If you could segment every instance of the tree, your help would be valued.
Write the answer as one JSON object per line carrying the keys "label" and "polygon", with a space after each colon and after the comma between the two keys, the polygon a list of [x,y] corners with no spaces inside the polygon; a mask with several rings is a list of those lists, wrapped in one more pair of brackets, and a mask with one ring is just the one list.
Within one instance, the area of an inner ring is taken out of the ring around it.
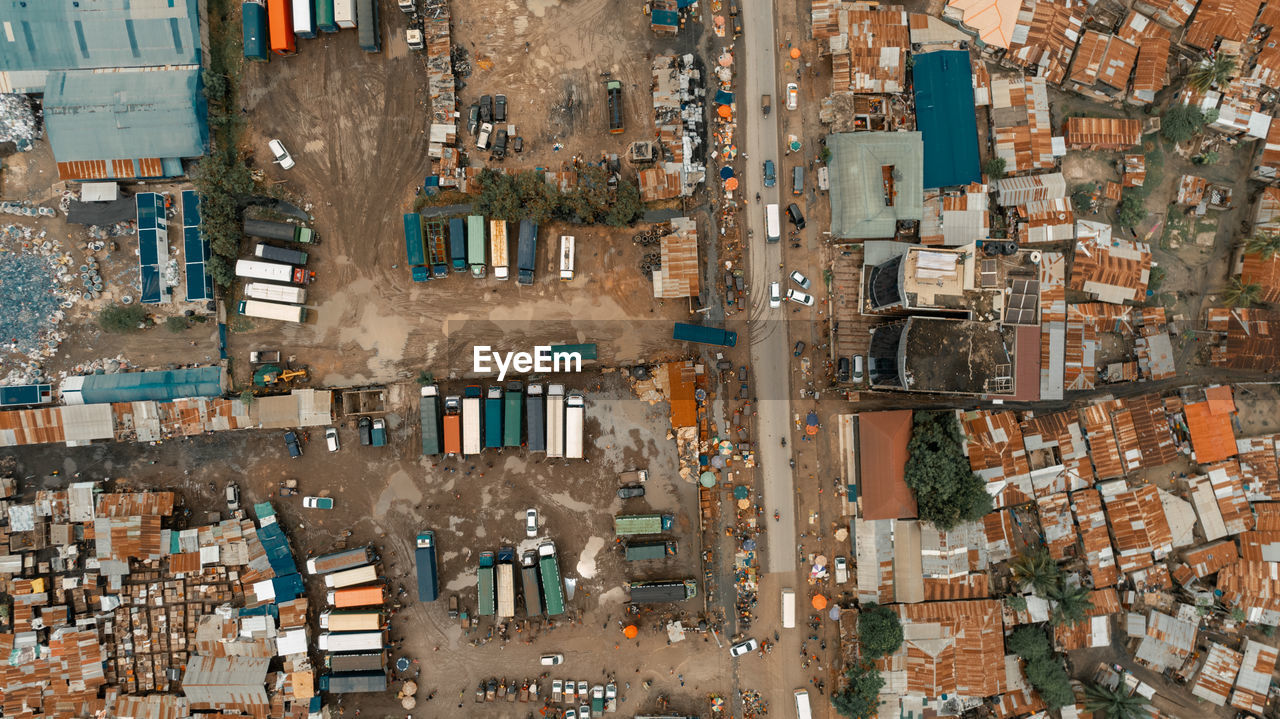
{"label": "tree", "polygon": [[1028,662],[1050,657],[1052,653],[1049,641],[1045,633],[1040,627],[1031,625],[1022,625],[1013,631],[1006,642],[1006,648]]}
{"label": "tree", "polygon": [[1233,278],[1230,284],[1224,289],[1222,294],[1224,303],[1230,307],[1249,307],[1259,302],[1262,295],[1262,288],[1260,284],[1254,283],[1242,283],[1239,278]]}
{"label": "tree", "polygon": [[1203,60],[1190,70],[1188,77],[1188,85],[1193,89],[1199,92],[1207,92],[1211,87],[1225,85],[1234,74],[1237,66],[1237,58],[1224,52],[1220,52],[1211,59]]}
{"label": "tree", "polygon": [[982,164],[982,172],[990,179],[997,179],[1002,178],[1005,174],[1007,163],[1005,159],[998,156],[992,155]]}
{"label": "tree", "polygon": [[874,660],[894,652],[901,646],[903,639],[903,632],[897,613],[888,608],[872,603],[864,605],[858,619],[858,627],[859,641],[866,657]]}
{"label": "tree", "polygon": [[107,332],[118,333],[129,333],[136,332],[146,322],[148,315],[147,310],[140,305],[128,305],[114,304],[103,308],[99,313],[97,320],[100,328]]}
{"label": "tree", "polygon": [[479,194],[474,204],[474,210],[476,214],[494,219],[509,221],[520,219],[520,196],[513,177],[507,174],[498,172],[490,168],[486,168],[481,171],[477,181],[480,188]]}
{"label": "tree", "polygon": [[1120,689],[1098,684],[1092,683],[1085,686],[1085,709],[1105,719],[1145,719],[1149,713],[1145,709],[1149,699],[1137,693],[1130,694]]}
{"label": "tree", "polygon": [[1075,697],[1069,679],[1059,659],[1055,656],[1049,656],[1028,662],[1025,668],[1027,679],[1036,689],[1050,708],[1054,710],[1075,703]]}
{"label": "tree", "polygon": [[434,383],[434,375],[428,371],[424,369],[419,372],[416,380],[419,385],[424,386]]}
{"label": "tree", "polygon": [[916,496],[920,518],[933,523],[941,529],[948,530],[964,522],[975,521],[991,511],[992,503],[983,481],[975,475],[961,449],[959,429],[954,414],[947,412],[916,412],[905,471],[905,480]]}
{"label": "tree", "polygon": [[1021,595],[1013,595],[1005,598],[1004,602],[1009,608],[1015,612],[1021,612],[1027,610],[1027,601],[1025,597]]}
{"label": "tree", "polygon": [[246,389],[240,394],[239,398],[243,405],[247,408],[251,406],[255,398],[251,389]]}
{"label": "tree", "polygon": [[1060,584],[1052,589],[1048,594],[1048,598],[1054,602],[1050,614],[1050,623],[1055,626],[1072,626],[1086,619],[1088,611],[1093,608],[1089,589],[1080,585],[1072,585]]}
{"label": "tree", "polygon": [[1074,188],[1072,195],[1072,203],[1075,210],[1078,214],[1083,214],[1087,212],[1092,212],[1092,197],[1097,188],[1095,183],[1090,182],[1079,185]]}
{"label": "tree", "polygon": [[543,173],[536,171],[523,171],[516,176],[514,184],[519,196],[522,213],[521,219],[528,219],[535,223],[540,224],[547,222],[558,212],[561,200],[557,190],[546,183]]}
{"label": "tree", "polygon": [[1262,259],[1266,260],[1270,258],[1280,251],[1280,235],[1266,234],[1248,238],[1245,242],[1245,249],[1246,253],[1260,255]]}
{"label": "tree", "polygon": [[619,181],[615,195],[615,202],[603,220],[606,225],[618,227],[633,225],[644,213],[644,206],[638,186],[633,181]]}
{"label": "tree", "polygon": [[1194,137],[1212,119],[1196,107],[1188,104],[1176,103],[1168,108],[1162,118],[1161,129],[1161,134],[1168,140],[1175,143],[1182,143]]}
{"label": "tree", "polygon": [[831,697],[832,705],[838,714],[849,719],[871,719],[877,716],[879,707],[879,693],[885,682],[873,664],[862,662],[848,668],[845,673],[847,684],[840,692],[833,692]]}
{"label": "tree", "polygon": [[1215,151],[1210,150],[1192,157],[1192,163],[1199,165],[1210,165],[1216,163],[1219,159],[1219,153]]}
{"label": "tree", "polygon": [[1145,219],[1146,213],[1141,196],[1136,192],[1126,190],[1117,209],[1117,222],[1122,226],[1135,227]]}
{"label": "tree", "polygon": [[1014,579],[1020,586],[1031,585],[1034,592],[1043,596],[1060,583],[1061,579],[1059,568],[1056,563],[1043,547],[1029,552],[1020,554],[1011,562],[1010,567]]}

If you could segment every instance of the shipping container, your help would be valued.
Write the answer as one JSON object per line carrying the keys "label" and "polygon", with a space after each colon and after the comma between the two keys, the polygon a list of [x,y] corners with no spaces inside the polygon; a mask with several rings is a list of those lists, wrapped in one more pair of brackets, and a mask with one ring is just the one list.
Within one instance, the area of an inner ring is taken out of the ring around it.
{"label": "shipping container", "polygon": [[335,673],[321,675],[318,679],[318,687],[320,691],[332,694],[363,693],[369,693],[386,692],[388,685],[386,671],[365,671],[361,672]]}
{"label": "shipping container", "polygon": [[651,534],[658,534],[671,530],[674,524],[674,515],[645,514],[641,515],[615,515],[615,535],[620,536],[629,536]]}
{"label": "shipping container", "polygon": [[357,548],[339,551],[307,559],[306,566],[309,574],[325,574],[355,568],[376,561],[376,555],[371,546],[363,546]]}
{"label": "shipping container", "polygon": [[319,239],[311,228],[290,223],[268,220],[246,219],[243,223],[243,228],[246,235],[276,240],[296,242],[302,244],[317,244]]}
{"label": "shipping container", "polygon": [[504,420],[503,447],[519,447],[522,443],[523,429],[522,425],[523,419],[523,386],[520,381],[507,382],[504,398]]}
{"label": "shipping container", "polygon": [[268,18],[268,29],[271,49],[274,53],[284,56],[296,54],[296,43],[293,29],[292,6],[291,0],[267,0]]}
{"label": "shipping container", "polygon": [[541,612],[541,593],[539,588],[538,567],[538,556],[536,550],[528,550],[522,554],[521,563],[522,588],[526,613],[530,617],[539,616]]}
{"label": "shipping container", "polygon": [[383,632],[379,631],[366,632],[321,633],[318,640],[318,648],[322,651],[360,651],[365,652],[378,650],[383,648],[385,644]]}
{"label": "shipping container", "polygon": [[528,286],[533,284],[536,265],[538,225],[527,218],[520,221],[517,251],[517,284]]}
{"label": "shipping container", "polygon": [[449,246],[451,266],[454,272],[465,272],[467,268],[467,254],[466,225],[464,219],[455,217],[449,220]]}
{"label": "shipping container", "polygon": [[338,28],[343,29],[352,29],[356,28],[356,21],[355,0],[334,0],[334,21]]}
{"label": "shipping container", "polygon": [[372,653],[330,653],[326,655],[325,665],[331,672],[346,672],[375,671],[386,670],[386,652],[374,652]]}
{"label": "shipping container", "polygon": [[327,593],[327,600],[330,606],[340,609],[356,607],[379,606],[384,603],[384,594],[382,585],[368,585],[332,590]]}
{"label": "shipping container", "polygon": [[444,454],[451,456],[461,455],[462,443],[461,417],[462,409],[462,396],[454,395],[446,397],[444,404],[443,427],[443,436]]}
{"label": "shipping container", "polygon": [[377,581],[377,571],[375,565],[367,565],[333,573],[324,575],[326,588],[336,589],[372,583]]}
{"label": "shipping container", "polygon": [[383,618],[381,613],[376,611],[328,611],[320,613],[320,629],[333,633],[340,632],[380,632],[383,628]]}
{"label": "shipping container", "polygon": [[565,446],[564,456],[568,459],[583,459],[584,452],[585,398],[581,393],[574,392],[569,394],[565,401],[565,420],[564,424]]}
{"label": "shipping container", "polygon": [[546,452],[545,416],[546,408],[543,385],[534,383],[528,386],[526,394],[526,413],[527,435],[526,445],[530,452]]}
{"label": "shipping container", "polygon": [[282,304],[250,299],[241,301],[238,306],[239,314],[248,317],[300,323],[305,321],[307,311],[305,307],[297,305]]}
{"label": "shipping container", "polygon": [[487,243],[484,217],[473,215],[468,217],[467,224],[467,262],[470,267],[473,278],[483,278],[487,276],[486,254],[486,247]]}
{"label": "shipping container", "polygon": [[548,387],[547,402],[546,429],[546,453],[549,458],[564,457],[564,385],[553,384]]}
{"label": "shipping container", "polygon": [[249,282],[244,285],[244,295],[249,298],[273,302],[277,302],[289,304],[305,304],[306,290],[301,287],[281,285],[259,282]]}
{"label": "shipping container", "polygon": [[491,550],[480,553],[477,580],[477,616],[491,616],[495,614],[494,554]]}
{"label": "shipping container", "polygon": [[423,222],[420,213],[404,213],[403,220],[407,264],[410,268],[425,265],[426,261],[423,234]]}
{"label": "shipping container", "polygon": [[574,279],[575,275],[575,246],[576,242],[574,236],[565,235],[560,237],[560,272],[559,276],[561,281],[570,281]]}
{"label": "shipping container", "polygon": [[335,14],[335,5],[334,0],[315,0],[315,15],[317,28],[322,31],[330,33],[337,32],[339,28],[336,23]]}
{"label": "shipping container", "polygon": [[316,37],[316,27],[313,0],[292,0],[293,22],[293,28],[296,38],[309,39]]}
{"label": "shipping container", "polygon": [[502,280],[509,280],[509,242],[507,234],[507,222],[503,220],[489,220],[490,258],[495,279]]}
{"label": "shipping container", "polygon": [[262,0],[247,0],[242,3],[243,54],[246,59],[257,61],[268,61],[270,54],[267,18],[267,10]]}
{"label": "shipping container", "polygon": [[673,339],[711,345],[732,347],[736,345],[737,336],[735,332],[717,328],[678,322],[673,325]]}
{"label": "shipping container", "polygon": [[434,383],[421,388],[420,395],[420,410],[421,440],[422,454],[429,456],[441,454],[440,410],[438,388]]}
{"label": "shipping container", "polygon": [[696,582],[690,578],[686,580],[666,580],[635,582],[630,584],[630,596],[629,600],[632,604],[653,603],[666,603],[686,600],[696,596]]}
{"label": "shipping container", "polygon": [[462,454],[466,456],[480,454],[482,445],[482,430],[481,426],[482,414],[481,408],[482,402],[482,395],[480,386],[469,386],[464,389],[464,395],[462,401],[462,421],[463,425],[462,438]]}
{"label": "shipping container", "polygon": [[357,27],[360,48],[366,52],[376,53],[381,51],[380,23],[377,0],[356,0]]}
{"label": "shipping container", "polygon": [[643,542],[627,543],[625,550],[625,560],[630,561],[663,560],[676,554],[677,546],[675,541],[656,541],[654,542]]}

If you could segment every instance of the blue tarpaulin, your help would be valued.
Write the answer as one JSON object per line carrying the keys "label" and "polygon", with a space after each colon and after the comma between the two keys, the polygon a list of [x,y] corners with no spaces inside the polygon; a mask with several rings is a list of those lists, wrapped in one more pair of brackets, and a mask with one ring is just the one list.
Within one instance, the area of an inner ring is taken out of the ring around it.
{"label": "blue tarpaulin", "polygon": [[679,24],[679,16],[677,11],[667,10],[653,10],[651,18],[651,24],[657,26],[662,26],[678,28]]}
{"label": "blue tarpaulin", "polygon": [[716,104],[721,105],[729,105],[733,104],[735,98],[735,94],[721,89],[716,91],[715,100]]}

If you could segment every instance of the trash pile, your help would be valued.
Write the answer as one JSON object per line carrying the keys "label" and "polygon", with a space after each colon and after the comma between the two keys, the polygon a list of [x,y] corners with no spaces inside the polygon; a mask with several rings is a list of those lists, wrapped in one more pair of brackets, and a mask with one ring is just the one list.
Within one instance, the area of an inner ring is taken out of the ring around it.
{"label": "trash pile", "polygon": [[30,227],[12,224],[0,226],[0,305],[6,308],[0,319],[0,348],[31,360],[22,376],[39,375],[39,368],[33,363],[54,355],[66,335],[55,328],[65,317],[64,311],[72,307],[78,295],[69,285],[75,278],[70,265],[71,257],[64,252],[57,241]]}
{"label": "trash pile", "polygon": [[14,142],[18,150],[24,152],[33,149],[34,141],[41,138],[41,129],[35,110],[29,97],[22,94],[0,94],[0,142]]}
{"label": "trash pile", "polygon": [[740,696],[743,707],[743,719],[751,719],[757,717],[768,716],[768,703],[760,697],[759,693],[753,690],[740,690]]}
{"label": "trash pile", "polygon": [[37,206],[28,201],[5,201],[0,203],[0,212],[11,215],[31,217],[52,217],[56,216],[56,211],[52,208]]}

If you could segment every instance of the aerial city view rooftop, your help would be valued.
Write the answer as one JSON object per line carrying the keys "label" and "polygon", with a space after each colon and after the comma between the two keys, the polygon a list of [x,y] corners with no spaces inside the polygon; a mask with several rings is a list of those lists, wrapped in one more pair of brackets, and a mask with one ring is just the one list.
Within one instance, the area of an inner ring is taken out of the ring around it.
{"label": "aerial city view rooftop", "polygon": [[0,716],[21,719],[587,719],[932,719],[1277,719],[1280,708],[1280,0],[908,0],[902,4],[829,0],[8,0],[0,5],[0,540]]}

